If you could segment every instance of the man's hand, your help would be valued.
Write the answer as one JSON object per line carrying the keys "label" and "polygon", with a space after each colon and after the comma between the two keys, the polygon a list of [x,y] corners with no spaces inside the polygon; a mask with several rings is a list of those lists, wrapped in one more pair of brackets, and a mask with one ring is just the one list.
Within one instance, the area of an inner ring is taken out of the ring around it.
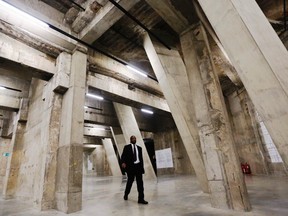
{"label": "man's hand", "polygon": [[124,170],[126,167],[126,163],[122,163],[122,165],[121,165]]}

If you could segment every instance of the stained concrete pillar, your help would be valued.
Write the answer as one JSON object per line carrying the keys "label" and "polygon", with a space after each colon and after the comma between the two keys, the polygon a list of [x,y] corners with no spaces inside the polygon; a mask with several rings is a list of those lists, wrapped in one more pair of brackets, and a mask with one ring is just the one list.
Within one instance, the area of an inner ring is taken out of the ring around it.
{"label": "stained concrete pillar", "polygon": [[114,107],[124,136],[125,138],[126,144],[130,143],[130,138],[133,134],[135,136],[137,140],[137,144],[142,147],[143,158],[144,164],[145,174],[145,178],[150,179],[155,179],[156,181],[156,176],[151,162],[149,157],[142,137],[135,117],[132,108],[128,106],[114,102],[113,103]]}
{"label": "stained concrete pillar", "polygon": [[59,147],[57,157],[56,194],[56,207],[57,209],[66,213],[72,213],[81,210],[82,204],[82,192],[83,146],[84,111],[86,77],[87,55],[79,50],[75,50],[72,56],[71,70],[70,75],[69,88],[63,97],[61,117],[61,122],[59,142]]}
{"label": "stained concrete pillar", "polygon": [[185,147],[190,160],[194,169],[202,190],[205,192],[209,192],[204,163],[202,157],[201,149],[199,140],[198,129],[196,123],[195,116],[188,79],[185,66],[177,50],[169,50],[161,45],[153,42],[147,34],[144,39],[144,47],[157,78],[168,104],[177,127]]}
{"label": "stained concrete pillar", "polygon": [[39,207],[41,210],[45,210],[55,208],[55,184],[56,180],[57,160],[57,152],[59,144],[59,140],[60,122],[61,111],[62,97],[59,95],[51,92],[51,102],[50,106],[45,108],[44,113],[42,121],[41,140],[45,150],[43,152],[42,162],[41,179],[40,189],[39,194],[40,192],[40,198]]}
{"label": "stained concrete pillar", "polygon": [[286,166],[288,165],[288,109],[288,78],[287,74],[288,62],[288,54],[286,49],[271,26],[255,1],[237,0],[219,0],[215,1],[205,0],[198,0],[203,10],[220,40],[228,56],[239,75],[252,101],[265,124]]}
{"label": "stained concrete pillar", "polygon": [[192,28],[182,33],[180,38],[182,50],[188,75],[196,116],[200,134],[201,143],[208,181],[209,182],[211,202],[213,207],[226,209],[229,208],[237,210],[250,210],[250,206],[246,186],[243,179],[243,175],[240,166],[239,157],[237,153],[229,120],[221,88],[213,62],[208,40],[204,29],[202,25],[198,26],[199,33],[196,39]]}
{"label": "stained concrete pillar", "polygon": [[8,158],[8,162],[7,167],[5,178],[3,184],[3,198],[6,199],[14,198],[17,189],[18,183],[18,179],[20,167],[24,156],[23,145],[23,138],[25,131],[27,119],[28,112],[29,106],[28,108],[28,103],[29,99],[24,98],[22,99],[21,100],[19,110],[17,114],[15,124],[13,128],[13,133],[11,142],[9,152],[11,152],[11,156]]}
{"label": "stained concrete pillar", "polygon": [[61,94],[66,92],[69,87],[69,77],[71,65],[71,55],[63,52],[58,57],[56,63],[56,67],[57,69],[55,74],[53,77],[45,87],[43,91],[42,99],[44,102],[44,111],[42,122],[41,138],[44,149],[44,155],[46,155],[42,157],[42,165],[40,191],[40,198],[39,207],[41,210],[45,210],[55,208],[55,194],[57,162],[57,152],[59,145],[59,140],[60,128],[62,105],[62,100],[63,96]]}
{"label": "stained concrete pillar", "polygon": [[122,176],[122,175],[118,161],[118,160],[115,153],[113,146],[112,140],[110,138],[106,138],[102,140],[102,141],[105,151],[109,165],[110,168],[113,176]]}

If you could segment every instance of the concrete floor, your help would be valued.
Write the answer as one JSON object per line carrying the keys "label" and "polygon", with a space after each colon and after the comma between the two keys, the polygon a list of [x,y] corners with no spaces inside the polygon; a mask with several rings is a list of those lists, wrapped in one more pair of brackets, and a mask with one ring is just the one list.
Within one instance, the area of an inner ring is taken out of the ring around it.
{"label": "concrete floor", "polygon": [[[123,216],[131,215],[148,216],[156,216],[160,215],[171,216],[210,216],[219,215],[224,216],[228,215],[239,216],[262,216],[267,215],[282,216],[288,216],[288,189],[287,182],[288,178],[245,176],[246,182],[250,199],[253,209],[251,212],[239,212],[215,209],[210,206],[208,195],[201,192],[195,176],[159,177],[158,182],[144,181],[145,193],[145,199],[150,203],[147,205],[138,205],[137,200],[136,182],[134,182],[128,201],[123,201],[123,193],[126,181],[121,178],[105,177],[98,177],[90,175],[83,178],[83,209],[79,212],[70,214],[70,215],[87,216],[94,216],[99,215],[108,216],[112,215]],[[19,200],[4,200],[0,197],[0,216],[38,216],[67,215],[53,210],[43,212],[39,212],[29,204]]]}

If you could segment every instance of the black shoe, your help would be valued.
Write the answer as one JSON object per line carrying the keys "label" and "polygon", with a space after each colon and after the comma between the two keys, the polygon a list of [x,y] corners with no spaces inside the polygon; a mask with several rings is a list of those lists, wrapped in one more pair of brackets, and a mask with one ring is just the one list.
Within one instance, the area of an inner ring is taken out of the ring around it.
{"label": "black shoe", "polygon": [[123,199],[124,197],[124,200],[128,200],[128,195],[124,195]]}
{"label": "black shoe", "polygon": [[138,203],[141,204],[148,204],[148,202],[143,199],[144,200],[138,200]]}

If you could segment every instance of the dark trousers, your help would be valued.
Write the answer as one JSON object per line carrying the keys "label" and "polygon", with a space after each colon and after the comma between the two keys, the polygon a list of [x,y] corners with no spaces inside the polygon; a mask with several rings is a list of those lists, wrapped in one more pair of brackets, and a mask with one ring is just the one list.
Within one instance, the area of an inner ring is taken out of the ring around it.
{"label": "dark trousers", "polygon": [[134,165],[134,169],[128,172],[127,171],[127,175],[128,179],[126,184],[125,195],[128,196],[131,190],[131,188],[135,178],[136,177],[137,188],[138,192],[138,200],[143,200],[144,198],[144,189],[143,184],[142,173],[139,168],[138,170],[137,168],[138,164]]}

